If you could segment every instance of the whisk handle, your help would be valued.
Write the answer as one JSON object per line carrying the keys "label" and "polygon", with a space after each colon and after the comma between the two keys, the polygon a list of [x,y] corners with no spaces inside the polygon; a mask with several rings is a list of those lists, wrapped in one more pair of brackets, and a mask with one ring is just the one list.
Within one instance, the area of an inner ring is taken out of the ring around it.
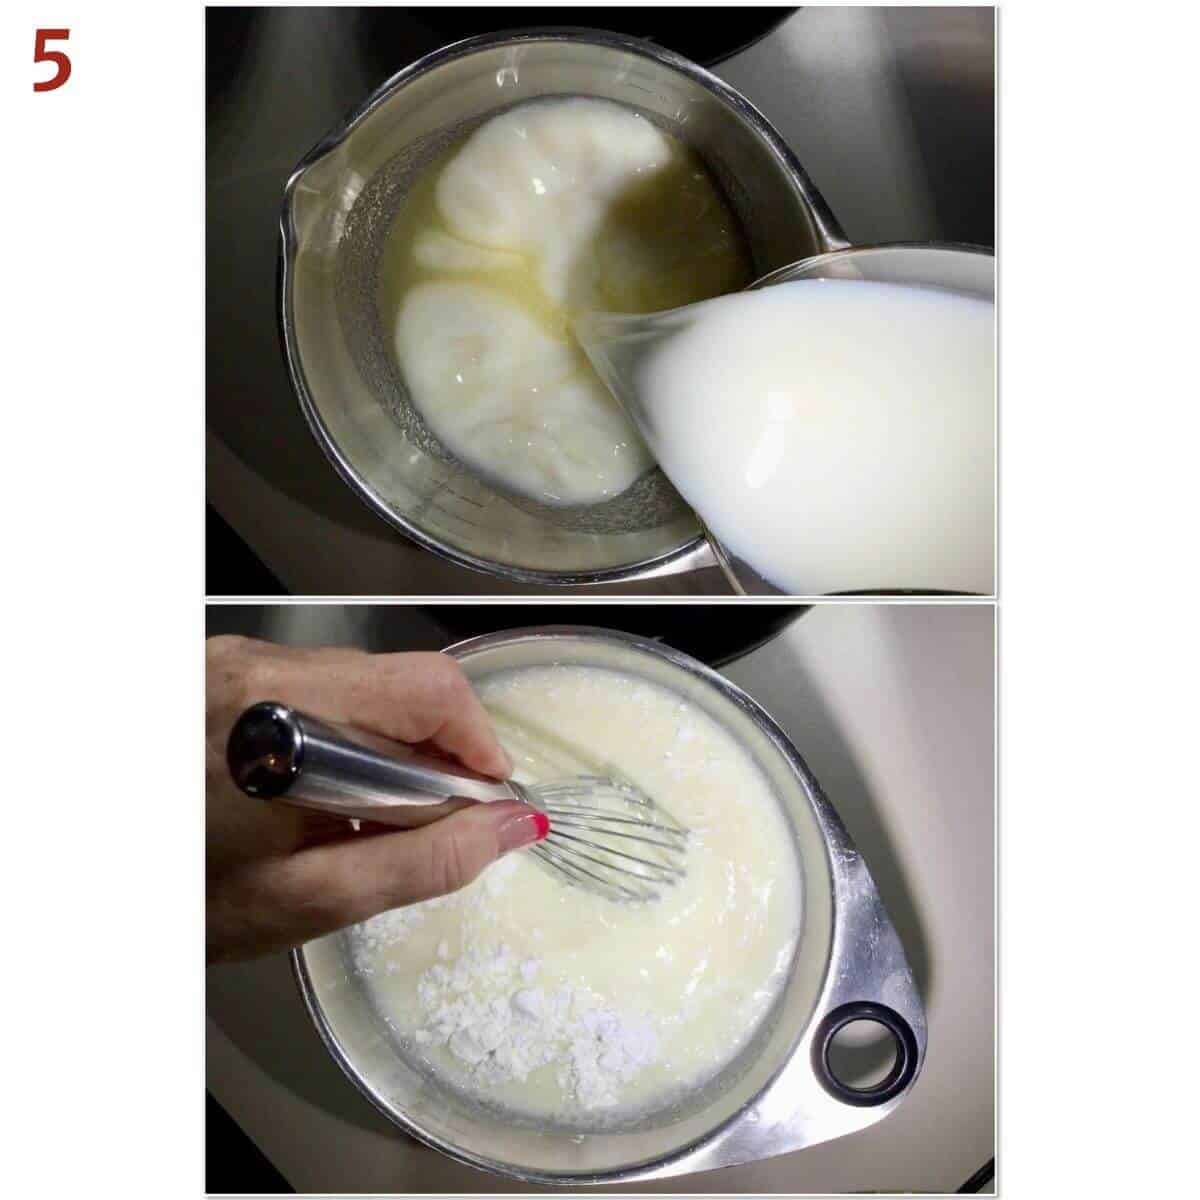
{"label": "whisk handle", "polygon": [[420,754],[401,743],[346,726],[331,724],[270,700],[250,707],[235,722],[227,744],[227,765],[235,784],[248,795],[344,817],[362,819],[407,828],[428,824],[470,803],[523,798],[517,787],[483,776],[460,765]]}

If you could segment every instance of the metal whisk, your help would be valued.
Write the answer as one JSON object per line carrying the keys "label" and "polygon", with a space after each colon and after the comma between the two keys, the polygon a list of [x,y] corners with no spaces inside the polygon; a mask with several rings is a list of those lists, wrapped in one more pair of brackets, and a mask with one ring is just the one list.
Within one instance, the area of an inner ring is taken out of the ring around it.
{"label": "metal whisk", "polygon": [[614,901],[640,903],[658,899],[662,890],[685,878],[688,830],[633,784],[602,775],[585,775],[545,784],[527,785],[485,777],[453,763],[418,754],[405,745],[355,729],[331,725],[276,702],[264,702],[247,709],[234,725],[227,747],[227,761],[233,779],[246,794],[340,816],[409,828],[431,823],[469,803],[516,799],[543,811],[551,820],[550,834],[529,851],[562,880]]}
{"label": "metal whisk", "polygon": [[585,775],[554,783],[524,787],[511,785],[525,794],[528,803],[543,810],[551,820],[551,832],[545,840],[531,848],[533,854],[573,884],[615,900],[642,902],[658,899],[661,887],[674,885],[685,877],[688,831],[632,784],[605,776]]}

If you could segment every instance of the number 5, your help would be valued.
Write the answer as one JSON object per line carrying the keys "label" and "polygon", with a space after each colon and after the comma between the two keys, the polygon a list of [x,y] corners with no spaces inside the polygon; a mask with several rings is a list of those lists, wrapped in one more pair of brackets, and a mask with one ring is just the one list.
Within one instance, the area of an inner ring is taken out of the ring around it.
{"label": "number 5", "polygon": [[54,90],[65,84],[71,75],[72,67],[70,59],[64,51],[46,49],[46,42],[52,40],[65,40],[69,38],[69,29],[37,29],[35,35],[34,63],[53,62],[56,66],[56,74],[49,79],[41,82],[34,82],[33,87],[34,92],[44,92]]}

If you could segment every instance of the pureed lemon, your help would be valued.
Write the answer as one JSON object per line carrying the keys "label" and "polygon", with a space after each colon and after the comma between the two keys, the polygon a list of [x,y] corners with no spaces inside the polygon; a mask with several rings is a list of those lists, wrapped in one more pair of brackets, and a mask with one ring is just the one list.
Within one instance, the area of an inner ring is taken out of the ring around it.
{"label": "pureed lemon", "polygon": [[414,406],[435,436],[460,462],[500,487],[552,505],[592,504],[617,496],[655,464],[633,425],[595,373],[570,330],[575,317],[587,311],[649,312],[672,308],[738,290],[751,280],[751,264],[737,223],[703,164],[685,145],[634,111],[609,101],[572,97],[524,102],[484,123],[423,175],[398,213],[384,248],[380,301],[399,367]]}

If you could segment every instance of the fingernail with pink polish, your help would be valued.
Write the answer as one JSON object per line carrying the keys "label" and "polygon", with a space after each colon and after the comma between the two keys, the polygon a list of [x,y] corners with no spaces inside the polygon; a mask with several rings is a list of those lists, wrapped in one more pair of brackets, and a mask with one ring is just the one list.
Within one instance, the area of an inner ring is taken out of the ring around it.
{"label": "fingernail with pink polish", "polygon": [[529,809],[511,817],[502,823],[497,830],[497,840],[502,854],[531,845],[544,839],[550,831],[550,823],[548,817],[540,811]]}

